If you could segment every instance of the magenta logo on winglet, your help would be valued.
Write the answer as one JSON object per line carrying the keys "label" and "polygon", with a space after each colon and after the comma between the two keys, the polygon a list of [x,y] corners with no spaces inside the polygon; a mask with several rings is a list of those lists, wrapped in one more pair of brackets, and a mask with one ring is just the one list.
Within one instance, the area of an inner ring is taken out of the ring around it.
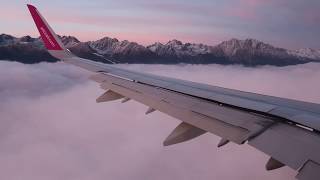
{"label": "magenta logo on winglet", "polygon": [[62,50],[62,49],[58,43],[55,39],[53,35],[49,30],[45,23],[42,19],[37,10],[34,6],[30,5],[27,5],[30,12],[32,16],[40,34],[45,46],[48,50]]}

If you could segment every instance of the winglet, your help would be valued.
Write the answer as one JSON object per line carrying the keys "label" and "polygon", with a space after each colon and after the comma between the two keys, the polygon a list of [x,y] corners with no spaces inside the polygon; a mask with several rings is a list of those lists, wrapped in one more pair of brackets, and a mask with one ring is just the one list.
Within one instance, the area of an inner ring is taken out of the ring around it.
{"label": "winglet", "polygon": [[65,49],[62,43],[43,17],[41,15],[38,11],[37,8],[32,5],[28,4],[27,5],[27,6],[35,23],[43,41],[45,46],[48,50],[63,50]]}

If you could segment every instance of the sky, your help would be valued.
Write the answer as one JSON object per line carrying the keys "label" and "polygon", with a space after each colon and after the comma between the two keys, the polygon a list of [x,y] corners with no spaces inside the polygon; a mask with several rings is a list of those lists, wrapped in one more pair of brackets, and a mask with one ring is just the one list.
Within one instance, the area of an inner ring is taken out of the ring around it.
{"label": "sky", "polygon": [[158,41],[164,43],[173,39],[178,39],[184,42],[204,43],[211,45],[233,38],[243,39],[252,38],[258,39],[274,45],[290,49],[307,48],[320,49],[320,0],[314,0],[201,0],[197,1],[189,0],[163,0],[159,1],[141,0],[89,0],[66,1],[62,0],[9,0],[1,0],[0,12],[1,32],[21,36],[28,34],[34,36],[38,35],[25,4],[30,3],[36,6],[58,34],[67,35],[74,35],[83,41],[96,40],[106,36],[120,39],[134,41],[144,45],[149,45]]}
{"label": "sky", "polygon": [[[58,179],[79,180],[103,180],[107,179],[132,180],[151,179],[155,180],[170,179],[182,179],[186,180],[203,179],[246,180],[250,179],[269,180],[293,180],[296,172],[287,167],[268,172],[264,167],[269,157],[261,152],[247,145],[238,145],[230,143],[220,148],[216,147],[220,139],[216,136],[208,133],[190,141],[172,146],[166,147],[161,146],[163,141],[180,121],[157,111],[148,115],[144,114],[148,107],[133,101],[122,104],[118,101],[106,103],[96,103],[95,99],[104,92],[98,84],[87,79],[90,73],[79,68],[62,63],[44,63],[29,65],[13,62],[0,61],[0,160],[1,178],[11,180],[54,180]],[[128,65],[124,67],[134,70],[179,78],[231,88],[313,102],[320,103],[319,64],[310,63],[304,65],[281,67],[264,66],[255,68],[250,68],[239,66],[205,65]]]}

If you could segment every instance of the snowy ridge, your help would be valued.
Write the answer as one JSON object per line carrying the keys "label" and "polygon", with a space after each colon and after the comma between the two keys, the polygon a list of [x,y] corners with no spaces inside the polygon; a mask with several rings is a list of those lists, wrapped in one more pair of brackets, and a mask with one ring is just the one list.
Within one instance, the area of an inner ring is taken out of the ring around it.
{"label": "snowy ridge", "polygon": [[[320,50],[316,50],[308,48],[297,50],[288,50],[283,48],[279,48],[255,39],[247,39],[243,40],[233,39],[222,42],[215,46],[211,46],[203,44],[189,43],[184,43],[175,39],[163,44],[164,43],[157,42],[146,47],[135,42],[131,42],[126,40],[120,41],[115,38],[105,37],[95,41],[81,42],[76,37],[70,36],[59,36],[64,45],[78,56],[104,62],[108,60],[121,63],[150,63],[171,64],[180,63],[203,64],[213,63],[224,64],[241,64],[250,66],[261,65],[274,65],[281,66],[293,64],[299,64],[314,61],[320,62]],[[40,38],[34,38],[27,36],[19,38],[10,35],[0,34],[0,58],[15,59],[22,58],[16,53],[25,54],[31,57],[34,57],[30,52],[37,53],[36,57],[49,57]],[[27,52],[23,52],[25,48]]]}
{"label": "snowy ridge", "polygon": [[176,40],[172,40],[170,41],[164,45],[158,42],[153,44],[149,46],[147,46],[148,49],[155,53],[159,55],[174,55],[177,57],[192,56],[196,56],[200,54],[207,54],[211,52],[212,47],[207,45],[200,44],[196,44],[186,43],[184,44],[180,41]]}
{"label": "snowy ridge", "polygon": [[76,38],[72,36],[58,36],[61,40],[62,42],[67,48],[75,46],[79,43],[81,42]]}
{"label": "snowy ridge", "polygon": [[320,62],[320,50],[316,50],[309,48],[303,48],[305,49],[293,50],[288,50],[287,52],[292,55],[299,57],[303,57],[312,59],[317,60],[319,60]]}
{"label": "snowy ridge", "polygon": [[124,55],[137,54],[148,51],[145,47],[134,42],[130,42],[126,40],[122,41],[117,40],[119,39],[113,38],[105,37],[101,39],[100,40],[87,42],[91,48],[92,48],[98,52],[99,54],[106,55],[122,54]]}
{"label": "snowy ridge", "polygon": [[240,40],[236,39],[230,39],[232,40],[222,42],[222,43],[217,46],[217,48],[219,48],[223,50],[224,54],[230,57],[233,56],[235,56],[237,53],[238,52],[242,50],[248,50],[250,54],[251,53],[259,52],[263,53],[267,53],[275,55],[279,55],[279,53],[281,53],[285,51],[285,50],[280,48],[276,48],[272,46],[261,41],[260,41],[253,39]]}

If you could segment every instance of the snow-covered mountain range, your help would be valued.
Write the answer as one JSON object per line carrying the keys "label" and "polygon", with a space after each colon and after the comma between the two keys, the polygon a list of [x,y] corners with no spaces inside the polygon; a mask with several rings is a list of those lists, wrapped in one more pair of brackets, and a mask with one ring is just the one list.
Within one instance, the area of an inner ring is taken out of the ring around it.
{"label": "snow-covered mountain range", "polygon": [[[108,63],[112,62],[121,63],[151,63],[170,64],[181,63],[204,64],[214,63],[223,64],[242,64],[247,66],[264,65],[275,65],[280,66],[304,63],[314,61],[320,61],[320,50],[309,49],[289,50],[282,48],[278,48],[260,41],[253,39],[240,40],[234,39],[222,42],[215,46],[211,46],[203,44],[186,43],[176,40],[172,40],[164,44],[158,42],[146,47],[135,42],[130,42],[126,40],[120,42],[118,39],[106,37],[95,41],[81,42],[76,38],[72,36],[60,36],[61,39],[65,46],[78,56]],[[47,53],[40,39],[27,36],[19,38],[10,35],[0,34],[0,59],[6,59],[19,61],[27,63],[33,63],[43,61],[57,61]]]}
{"label": "snow-covered mountain range", "polygon": [[317,60],[320,60],[320,50],[317,50],[309,48],[302,48],[304,49],[294,50],[288,50],[287,52],[292,55],[299,57],[304,57]]}

